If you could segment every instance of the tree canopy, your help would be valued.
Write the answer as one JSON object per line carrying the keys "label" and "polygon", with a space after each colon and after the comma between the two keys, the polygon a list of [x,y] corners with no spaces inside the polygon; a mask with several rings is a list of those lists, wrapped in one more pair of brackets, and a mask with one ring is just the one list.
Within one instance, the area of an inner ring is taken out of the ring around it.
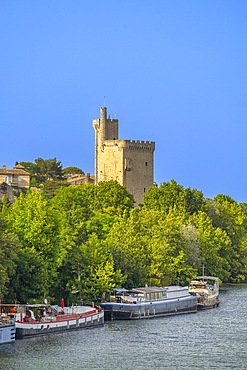
{"label": "tree canopy", "polygon": [[[213,199],[205,199],[201,191],[184,187],[173,180],[150,188],[141,205],[134,208],[134,197],[122,186],[115,181],[102,182],[95,186],[91,184],[82,184],[78,186],[60,186],[54,189],[41,185],[38,190],[31,190],[20,195],[12,205],[4,198],[0,208],[0,244],[1,296],[10,301],[24,302],[46,298],[55,303],[64,297],[68,303],[90,302],[109,295],[113,288],[119,286],[129,288],[146,285],[188,284],[189,280],[201,273],[203,264],[207,275],[216,275],[224,282],[238,282],[247,281],[247,205],[243,203],[239,204],[228,196],[220,194]],[[60,163],[54,159],[51,163],[49,174],[55,183],[62,174]],[[33,169],[36,179],[48,181],[46,175],[29,163],[25,168]],[[37,160],[34,165],[41,168],[46,166],[45,162]]]}
{"label": "tree canopy", "polygon": [[[49,180],[56,180],[58,181],[65,180],[65,176],[67,169],[63,169],[62,163],[55,158],[48,159],[38,158],[33,162],[20,162],[20,163],[24,168],[26,171],[30,173],[31,177],[31,186],[35,187],[39,187],[41,183],[42,184]],[[82,171],[80,170],[78,169],[78,171]]]}

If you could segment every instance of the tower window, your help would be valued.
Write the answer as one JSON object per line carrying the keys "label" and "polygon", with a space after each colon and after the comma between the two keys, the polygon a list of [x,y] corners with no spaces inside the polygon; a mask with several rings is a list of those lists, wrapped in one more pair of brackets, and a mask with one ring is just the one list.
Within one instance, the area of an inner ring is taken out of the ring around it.
{"label": "tower window", "polygon": [[146,161],[145,163],[146,167],[148,164]]}
{"label": "tower window", "polygon": [[146,188],[144,188],[144,194],[146,192]]}

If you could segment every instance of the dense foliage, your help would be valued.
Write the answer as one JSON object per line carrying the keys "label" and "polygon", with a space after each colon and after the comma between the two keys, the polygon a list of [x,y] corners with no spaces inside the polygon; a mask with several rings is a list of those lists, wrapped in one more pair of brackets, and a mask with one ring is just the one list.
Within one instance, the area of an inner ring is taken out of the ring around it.
{"label": "dense foliage", "polygon": [[[190,279],[201,273],[204,264],[206,274],[218,276],[223,282],[238,282],[247,281],[247,205],[238,203],[228,196],[219,195],[212,199],[205,199],[201,191],[184,187],[173,180],[150,188],[139,208],[134,208],[134,200],[124,187],[120,186],[116,181],[102,182],[97,186],[90,184],[75,186],[61,186],[49,196],[48,189],[30,190],[25,194],[21,194],[12,205],[5,199],[0,208],[0,277],[1,297],[10,302],[24,302],[46,298],[57,304],[63,296],[68,304],[82,300],[86,302],[97,301],[109,294],[115,286],[134,287],[146,285],[187,284]],[[56,181],[60,181],[59,170]],[[38,160],[37,165],[41,166]]]}
{"label": "dense foliage", "polygon": [[42,184],[48,180],[63,180],[64,178],[63,170],[61,161],[57,161],[57,159],[56,158],[48,159],[38,158],[33,162],[21,162],[19,163],[23,166],[26,171],[30,173],[31,179],[31,186],[37,187],[41,184]]}

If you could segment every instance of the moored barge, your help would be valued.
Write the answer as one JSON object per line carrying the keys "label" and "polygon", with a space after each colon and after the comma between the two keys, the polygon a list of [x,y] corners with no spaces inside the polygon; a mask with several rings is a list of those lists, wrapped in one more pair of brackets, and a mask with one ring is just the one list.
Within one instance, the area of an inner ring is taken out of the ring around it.
{"label": "moored barge", "polygon": [[96,306],[95,307],[85,306],[79,306],[65,307],[41,305],[29,305],[24,308],[20,308],[18,313],[16,315],[16,339],[21,339],[29,337],[47,335],[53,333],[58,333],[75,330],[92,328],[104,325],[104,310]]}
{"label": "moored barge", "polygon": [[220,281],[218,277],[208,276],[203,276],[205,275],[201,276],[198,276],[191,281],[189,287],[189,293],[197,297],[197,302],[198,310],[207,309],[218,307],[220,303],[219,294],[219,283]]}
{"label": "moored barge", "polygon": [[188,287],[175,286],[161,287],[153,287],[148,287],[136,288],[132,290],[120,289],[114,289],[114,296],[111,296],[110,302],[105,302],[101,303],[101,306],[104,310],[105,316],[105,320],[134,319],[142,319],[181,314],[197,312],[197,299],[195,296],[188,294]]}
{"label": "moored barge", "polygon": [[15,341],[15,325],[13,317],[6,315],[8,314],[0,313],[0,345],[3,344],[10,343]]}

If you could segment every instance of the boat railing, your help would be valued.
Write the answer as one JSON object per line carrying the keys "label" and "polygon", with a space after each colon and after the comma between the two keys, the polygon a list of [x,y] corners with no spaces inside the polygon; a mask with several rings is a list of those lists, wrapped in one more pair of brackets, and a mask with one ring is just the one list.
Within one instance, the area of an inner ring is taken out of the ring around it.
{"label": "boat railing", "polygon": [[71,320],[76,319],[89,317],[95,314],[99,313],[103,311],[103,310],[104,309],[96,307],[98,308],[93,308],[92,310],[81,313],[62,314],[56,315],[47,315],[37,319],[30,317],[25,317],[22,319],[15,320],[19,323],[28,323],[47,322],[55,322],[53,321],[60,322],[66,320]]}

